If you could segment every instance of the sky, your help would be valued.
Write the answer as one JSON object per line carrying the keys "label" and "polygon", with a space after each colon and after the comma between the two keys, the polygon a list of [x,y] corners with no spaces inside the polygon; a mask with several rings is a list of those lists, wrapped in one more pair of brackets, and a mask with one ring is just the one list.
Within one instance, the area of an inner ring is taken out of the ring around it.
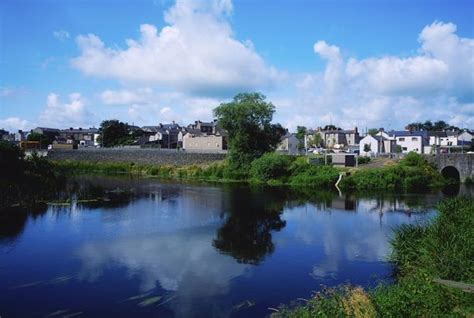
{"label": "sky", "polygon": [[208,0],[103,0],[99,1],[25,0],[2,0],[0,4],[0,127],[11,131],[41,126],[62,128],[99,126],[103,119],[117,119],[136,125],[152,125],[174,121],[186,125],[197,120],[211,120],[214,108],[241,92],[262,92],[275,107],[274,121],[294,131],[299,124],[311,128],[332,124],[345,128],[357,127],[363,131],[368,128],[401,129],[412,121],[443,120],[453,125],[474,129],[474,1],[376,0],[313,1],[307,0]]}

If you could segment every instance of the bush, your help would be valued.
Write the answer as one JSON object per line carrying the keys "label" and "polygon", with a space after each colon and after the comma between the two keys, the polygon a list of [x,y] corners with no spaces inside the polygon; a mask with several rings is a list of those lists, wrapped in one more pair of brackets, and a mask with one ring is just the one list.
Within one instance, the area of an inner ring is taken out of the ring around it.
{"label": "bush", "polygon": [[289,183],[293,185],[310,185],[318,187],[322,187],[333,188],[338,179],[339,175],[339,169],[329,166],[316,166],[308,164],[305,166],[300,166],[296,168],[294,174],[289,178]]}
{"label": "bush", "polygon": [[358,164],[366,164],[370,162],[371,160],[371,158],[367,156],[359,156],[357,160],[358,160]]}
{"label": "bush", "polygon": [[392,165],[378,168],[368,169],[360,169],[348,177],[342,179],[341,187],[347,190],[369,190],[374,189],[405,190],[410,190],[423,191],[429,188],[444,185],[445,181],[439,172],[424,159],[421,155],[411,152],[397,165]]}
{"label": "bush", "polygon": [[251,163],[251,167],[250,174],[252,178],[260,182],[267,182],[270,180],[285,179],[289,176],[290,172],[290,164],[294,161],[294,157],[289,156],[275,153],[267,153],[262,156]]}

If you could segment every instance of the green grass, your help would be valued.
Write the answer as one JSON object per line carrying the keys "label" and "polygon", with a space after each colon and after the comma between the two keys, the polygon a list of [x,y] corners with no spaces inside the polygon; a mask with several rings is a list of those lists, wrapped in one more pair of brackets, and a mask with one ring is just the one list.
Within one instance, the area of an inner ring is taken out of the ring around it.
{"label": "green grass", "polygon": [[[237,169],[231,167],[226,160],[206,165],[193,165],[181,167],[173,166],[141,165],[130,163],[69,161],[55,161],[56,166],[60,171],[82,174],[127,174],[144,177],[156,177],[180,180],[197,180],[219,182],[228,182],[237,181],[257,184],[278,185],[309,186],[336,190],[334,186],[340,173],[347,170],[329,166],[308,164],[307,157],[290,156],[274,153],[268,153],[255,160],[248,166]],[[358,169],[349,176],[342,179],[340,188],[346,191],[363,190],[426,190],[432,187],[438,187],[443,185],[444,181],[440,173],[420,156],[416,154],[410,154],[398,164],[385,167],[369,169]]]}
{"label": "green grass", "polygon": [[474,294],[433,282],[434,278],[440,278],[460,282],[474,284],[474,200],[470,198],[454,198],[442,201],[438,206],[438,215],[429,223],[422,225],[404,225],[395,230],[395,236],[391,243],[393,248],[390,260],[396,267],[396,282],[391,285],[381,284],[372,290],[364,291],[359,288],[344,286],[317,294],[306,303],[295,307],[283,307],[277,316],[286,317],[472,317],[474,313]]}
{"label": "green grass", "polygon": [[397,164],[390,165],[378,168],[374,168],[366,169],[362,168],[355,171],[349,176],[342,179],[340,187],[346,190],[371,190],[375,189],[413,191],[425,190],[432,188],[440,187],[446,184],[446,182],[439,172],[421,156],[415,153],[410,153]]}

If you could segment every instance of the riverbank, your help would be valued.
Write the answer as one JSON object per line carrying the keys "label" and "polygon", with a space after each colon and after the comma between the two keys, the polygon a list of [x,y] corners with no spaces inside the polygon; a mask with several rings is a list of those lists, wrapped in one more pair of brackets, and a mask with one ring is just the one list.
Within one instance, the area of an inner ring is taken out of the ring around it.
{"label": "riverbank", "polygon": [[308,163],[306,157],[297,157],[268,153],[257,159],[247,166],[235,170],[225,161],[202,165],[175,166],[171,165],[147,165],[131,163],[101,162],[66,160],[52,161],[57,169],[65,173],[80,174],[103,174],[107,175],[120,174],[128,174],[140,177],[157,177],[178,180],[191,180],[221,182],[242,182],[272,185],[310,186],[320,188],[335,189],[335,185],[341,173],[345,175],[339,186],[343,190],[351,191],[362,190],[394,190],[398,191],[417,190],[417,191],[440,187],[447,183],[440,173],[421,156],[413,153],[408,155],[397,163],[378,168],[366,169],[362,167],[358,169],[338,168],[332,166],[314,165]]}
{"label": "riverbank", "polygon": [[474,315],[474,293],[463,290],[469,283],[472,289],[474,282],[474,233],[472,229],[474,225],[474,200],[470,198],[453,198],[440,202],[437,208],[439,212],[431,223],[416,225],[404,225],[395,230],[395,236],[391,243],[393,249],[390,259],[395,268],[396,280],[393,285],[380,285],[372,290],[366,291],[359,287],[345,286],[329,289],[315,295],[305,303],[290,307],[282,307],[273,316],[278,317],[448,317],[465,317]]}

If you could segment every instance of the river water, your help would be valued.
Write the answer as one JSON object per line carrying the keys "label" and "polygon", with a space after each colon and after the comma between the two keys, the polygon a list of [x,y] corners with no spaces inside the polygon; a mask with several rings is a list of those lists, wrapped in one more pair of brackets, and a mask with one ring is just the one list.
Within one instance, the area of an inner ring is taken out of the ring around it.
{"label": "river water", "polygon": [[302,297],[307,298],[323,287],[346,283],[371,287],[382,281],[390,282],[392,269],[386,260],[390,252],[389,242],[393,229],[400,224],[426,222],[433,216],[435,203],[446,195],[442,193],[399,195],[346,195],[309,189],[266,188],[236,185],[179,184],[146,179],[90,178],[78,179],[79,183],[104,189],[109,200],[52,206],[36,211],[11,211],[0,216],[0,317],[215,317],[261,317],[271,314],[269,307],[274,308]]}

